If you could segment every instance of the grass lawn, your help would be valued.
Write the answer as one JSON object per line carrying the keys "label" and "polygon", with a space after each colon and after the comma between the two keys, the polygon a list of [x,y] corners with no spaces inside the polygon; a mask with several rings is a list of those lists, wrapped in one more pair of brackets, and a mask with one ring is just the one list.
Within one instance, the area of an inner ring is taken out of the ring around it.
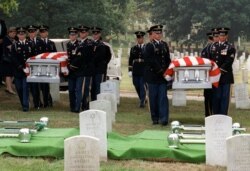
{"label": "grass lawn", "polygon": [[[11,96],[5,93],[3,86],[0,90],[0,120],[22,120],[26,119],[33,120],[39,120],[40,117],[45,116],[49,117],[49,127],[79,127],[78,115],[69,112],[68,101],[68,94],[61,94],[61,101],[56,103],[52,109],[42,109],[38,111],[32,110],[27,113],[21,112],[20,105],[17,96]],[[138,100],[135,98],[128,98],[122,97],[120,107],[119,105],[116,121],[113,125],[113,131],[125,135],[135,134],[147,129],[167,130],[170,127],[154,126],[151,123],[150,116],[147,108],[143,109],[138,108]],[[101,162],[101,170],[113,171],[150,171],[154,170],[158,171],[165,170],[189,170],[201,171],[204,170],[226,170],[225,168],[208,166],[201,164],[196,164],[172,162],[167,162],[135,160],[109,160],[105,163]],[[13,157],[5,154],[5,155],[0,156],[0,161],[1,171],[11,171],[15,170],[20,171],[63,171],[63,160],[52,159],[48,158],[29,158]],[[204,124],[203,102],[199,101],[188,101],[187,106],[185,107],[173,107],[170,100],[170,122],[173,120],[178,120],[183,123],[187,123]],[[232,116],[234,122],[239,122],[246,128],[250,129],[249,111],[245,110],[236,110],[234,103],[230,107],[230,116]]]}
{"label": "grass lawn", "polygon": [[[32,110],[30,112],[26,113],[21,112],[21,109],[17,95],[9,95],[4,92],[4,87],[0,87],[0,120],[34,120],[38,121],[40,117],[45,116],[49,117],[49,127],[54,128],[66,127],[71,128],[71,127],[78,128],[79,126],[79,118],[77,114],[73,114],[69,112],[68,95],[64,93],[61,93],[60,102],[56,102],[53,108],[47,109],[42,109],[38,111]],[[116,116],[116,123],[113,124],[113,131],[125,135],[135,134],[147,129],[168,130],[169,126],[165,127],[152,125],[149,113],[147,108],[143,109],[138,108],[138,100],[135,98],[127,98],[123,97],[121,100],[120,106],[118,106],[118,112]],[[173,162],[148,161],[142,160],[108,160],[108,162],[101,162],[101,171],[166,171],[164,170],[173,171],[225,171],[227,168],[208,166],[204,164],[196,164]],[[62,160],[47,158],[33,158],[15,157],[5,154],[0,156],[0,171],[62,171],[63,169],[64,161]],[[204,109],[202,101],[188,101],[186,107],[173,107],[170,100],[170,122],[173,120],[178,120],[182,123],[189,124],[204,124]],[[128,76],[127,61],[128,63],[127,47],[123,48],[122,63],[122,80],[120,85],[122,91],[134,92],[134,88],[132,84],[132,80]],[[250,128],[249,110],[235,110],[235,104],[231,104],[230,109],[230,115],[233,119],[233,122],[239,122],[249,130]],[[202,90],[195,91],[188,91],[188,94],[199,96],[203,94]],[[240,80],[241,76],[239,75],[236,80]],[[171,90],[168,94],[172,94]]]}

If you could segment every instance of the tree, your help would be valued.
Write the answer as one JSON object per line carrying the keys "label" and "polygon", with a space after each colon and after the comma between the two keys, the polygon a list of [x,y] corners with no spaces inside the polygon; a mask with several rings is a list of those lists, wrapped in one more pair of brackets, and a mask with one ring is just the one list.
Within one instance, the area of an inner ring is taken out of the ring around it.
{"label": "tree", "polygon": [[186,39],[188,34],[190,34],[192,40],[196,41],[200,40],[205,39],[205,33],[213,27],[231,27],[230,36],[235,41],[240,32],[244,32],[249,38],[250,34],[250,30],[248,29],[250,25],[250,18],[248,17],[250,14],[250,4],[249,0],[223,0],[225,1],[217,0],[210,1],[192,0],[193,1],[185,0],[172,0],[168,1],[160,0],[153,0],[154,8],[151,9],[152,15],[152,19],[154,22],[161,23],[167,26],[166,32],[172,39],[177,40],[181,40]]}
{"label": "tree", "polygon": [[5,16],[7,25],[24,26],[29,24],[33,24],[37,25],[44,24],[50,26],[50,33],[51,37],[58,38],[66,37],[67,33],[67,27],[73,26],[77,26],[81,24],[84,24],[88,26],[98,26],[104,29],[104,35],[110,34],[110,29],[115,33],[125,32],[126,28],[126,21],[132,13],[133,8],[131,7],[134,1],[132,0],[105,0],[107,1],[99,0],[92,1],[86,0],[52,0],[54,1],[46,0],[31,0],[33,1],[18,0],[19,6],[18,11],[12,13],[12,17]]}
{"label": "tree", "polygon": [[0,10],[3,10],[1,11],[0,11],[0,15],[2,14],[3,16],[3,14],[7,15],[11,15],[12,12],[17,10],[18,8],[18,4],[16,0],[0,0]]}

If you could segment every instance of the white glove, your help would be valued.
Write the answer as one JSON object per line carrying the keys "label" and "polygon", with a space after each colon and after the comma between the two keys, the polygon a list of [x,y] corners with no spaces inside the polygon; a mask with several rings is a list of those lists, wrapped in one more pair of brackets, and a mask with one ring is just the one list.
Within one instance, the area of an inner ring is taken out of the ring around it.
{"label": "white glove", "polygon": [[128,74],[129,77],[132,77],[132,71],[129,71]]}

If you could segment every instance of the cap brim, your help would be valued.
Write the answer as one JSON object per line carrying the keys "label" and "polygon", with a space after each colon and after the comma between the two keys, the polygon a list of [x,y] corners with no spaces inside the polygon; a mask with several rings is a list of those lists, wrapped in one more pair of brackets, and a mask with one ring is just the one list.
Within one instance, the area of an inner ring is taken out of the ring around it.
{"label": "cap brim", "polygon": [[17,34],[25,34],[27,32],[23,31],[18,31]]}

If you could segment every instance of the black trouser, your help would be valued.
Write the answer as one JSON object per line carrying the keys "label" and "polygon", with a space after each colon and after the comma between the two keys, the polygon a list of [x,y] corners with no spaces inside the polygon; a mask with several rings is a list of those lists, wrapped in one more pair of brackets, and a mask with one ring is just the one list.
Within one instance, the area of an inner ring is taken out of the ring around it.
{"label": "black trouser", "polygon": [[41,90],[43,95],[43,101],[45,109],[47,107],[52,107],[53,105],[52,98],[50,94],[50,90],[49,83],[40,83]]}
{"label": "black trouser", "polygon": [[33,99],[33,103],[35,108],[43,107],[42,106],[40,98],[40,92],[39,83],[30,83],[30,89]]}
{"label": "black trouser", "polygon": [[213,93],[212,89],[204,89],[204,97],[205,111],[205,117],[207,117],[211,115],[212,115],[212,103]]}

